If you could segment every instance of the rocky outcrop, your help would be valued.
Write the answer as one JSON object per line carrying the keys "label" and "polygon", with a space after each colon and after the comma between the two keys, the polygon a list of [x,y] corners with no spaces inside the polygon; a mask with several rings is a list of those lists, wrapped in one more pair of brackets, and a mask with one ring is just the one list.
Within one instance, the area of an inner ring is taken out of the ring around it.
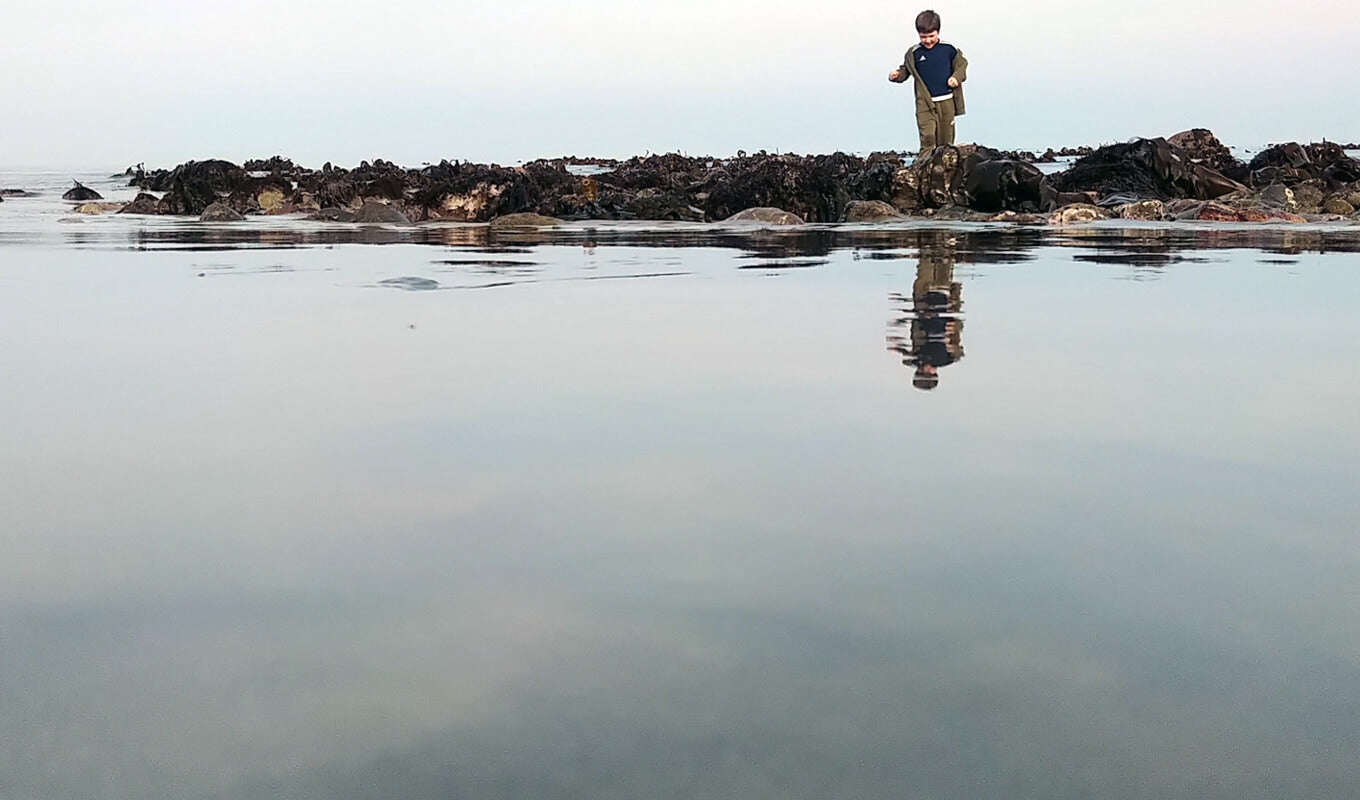
{"label": "rocky outcrop", "polygon": [[74,202],[85,203],[104,200],[102,195],[77,181],[73,181],[74,187],[63,194],[61,199]]}
{"label": "rocky outcrop", "polygon": [[1072,168],[1051,178],[1054,188],[1061,192],[1093,191],[1102,197],[1117,194],[1125,194],[1147,199],[1165,200],[1183,198],[1209,200],[1247,189],[1247,187],[1208,167],[1196,163],[1177,147],[1160,138],[1144,139],[1099,148],[1091,155],[1077,161]]}
{"label": "rocky outcrop", "polygon": [[[1025,219],[1073,205],[1095,206],[1125,219],[1159,219],[1153,200],[1164,203],[1163,216],[1175,217],[1170,205],[1177,201],[1220,201],[1228,208],[1303,213],[1357,206],[1350,194],[1360,191],[1360,165],[1334,145],[1280,145],[1258,155],[1250,165],[1241,165],[1211,132],[1199,128],[1165,139],[1141,139],[1091,150],[1067,170],[1047,175],[1029,161],[1034,153],[1006,153],[975,145],[939,147],[908,163],[900,154],[798,156],[764,152],[721,159],[667,153],[608,163],[590,159],[590,175],[567,169],[581,159],[541,160],[514,167],[446,161],[412,170],[378,159],[348,170],[327,164],[319,170],[306,169],[281,156],[236,165],[223,161],[190,162],[169,170],[130,169],[131,183],[160,194],[155,213],[196,215],[218,201],[240,213],[311,214],[317,219],[388,224],[434,221],[487,222],[525,213],[560,219],[711,221],[731,219],[746,208],[773,208],[814,223],[890,218],[889,213],[948,219]],[[127,213],[148,213],[141,196]],[[1271,198],[1287,188],[1292,205]]]}
{"label": "rocky outcrop", "polygon": [[1346,154],[1342,146],[1329,142],[1304,145],[1289,143],[1274,145],[1257,154],[1248,165],[1252,184],[1258,186],[1280,183],[1290,186],[1307,181],[1320,181],[1329,186],[1338,186],[1360,181],[1360,162]]}
{"label": "rocky outcrop", "polygon": [[141,189],[163,192],[159,206],[159,213],[175,215],[200,215],[216,202],[223,201],[239,213],[249,210],[251,204],[242,201],[247,197],[253,197],[251,190],[254,181],[245,171],[232,163],[220,160],[209,160],[200,162],[188,162],[169,172],[155,173],[141,182]]}

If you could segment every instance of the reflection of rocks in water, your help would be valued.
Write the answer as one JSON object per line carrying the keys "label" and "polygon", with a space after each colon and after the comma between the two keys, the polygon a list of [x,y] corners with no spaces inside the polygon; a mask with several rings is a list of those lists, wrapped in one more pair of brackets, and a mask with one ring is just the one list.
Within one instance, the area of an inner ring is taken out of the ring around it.
{"label": "reflection of rocks in water", "polygon": [[954,278],[956,240],[945,233],[936,232],[928,241],[922,241],[916,276],[910,296],[894,292],[890,297],[895,316],[890,320],[887,338],[888,349],[900,355],[903,364],[913,369],[913,386],[924,391],[934,389],[939,383],[939,370],[964,357],[961,338],[963,324],[961,286]]}
{"label": "reflection of rocks in water", "polygon": [[439,282],[432,279],[410,276],[404,276],[396,278],[385,279],[378,282],[379,286],[394,288],[410,291],[428,291],[440,288]]}

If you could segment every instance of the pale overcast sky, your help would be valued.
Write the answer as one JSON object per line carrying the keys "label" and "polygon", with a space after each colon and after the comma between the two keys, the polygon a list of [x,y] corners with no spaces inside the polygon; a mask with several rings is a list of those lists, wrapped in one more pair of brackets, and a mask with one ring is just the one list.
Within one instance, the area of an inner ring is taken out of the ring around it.
{"label": "pale overcast sky", "polygon": [[[309,166],[384,157],[410,166],[447,157],[507,163],[566,154],[618,156],[655,152],[728,155],[740,149],[826,153],[915,147],[910,88],[885,81],[915,36],[912,21],[919,8],[885,0],[661,0],[243,0],[208,5],[174,0],[70,0],[61,4],[0,0],[6,78],[0,85],[0,166],[171,166],[187,159],[286,156]],[[960,139],[1009,148],[1090,144],[1209,126],[1230,144],[1248,147],[1279,140],[1360,139],[1360,108],[1355,91],[1360,72],[1360,15],[1344,0],[1147,0],[1126,4],[1072,0],[953,0],[934,4],[944,19],[943,36],[970,58],[969,114],[960,121]]]}

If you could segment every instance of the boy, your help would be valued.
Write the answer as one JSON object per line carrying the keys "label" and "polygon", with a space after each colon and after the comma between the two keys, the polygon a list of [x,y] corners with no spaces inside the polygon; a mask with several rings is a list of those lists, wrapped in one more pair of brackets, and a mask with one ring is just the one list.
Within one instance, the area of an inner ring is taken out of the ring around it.
{"label": "boy", "polygon": [[955,138],[955,117],[966,113],[961,84],[966,80],[967,60],[957,48],[939,40],[940,17],[934,10],[925,10],[917,16],[915,23],[921,43],[911,47],[905,55],[903,64],[889,74],[889,81],[902,84],[909,76],[915,80],[916,115],[920,136],[920,156],[937,146],[954,144]]}

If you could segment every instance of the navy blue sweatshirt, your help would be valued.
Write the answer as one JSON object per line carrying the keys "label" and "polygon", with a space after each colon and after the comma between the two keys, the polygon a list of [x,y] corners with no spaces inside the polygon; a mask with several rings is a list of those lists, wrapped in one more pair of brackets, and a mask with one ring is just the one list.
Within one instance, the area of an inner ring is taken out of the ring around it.
{"label": "navy blue sweatshirt", "polygon": [[923,46],[914,47],[911,55],[915,67],[934,100],[942,100],[952,95],[952,89],[947,83],[952,74],[954,58],[957,52],[956,47],[940,41],[933,47],[928,49]]}

